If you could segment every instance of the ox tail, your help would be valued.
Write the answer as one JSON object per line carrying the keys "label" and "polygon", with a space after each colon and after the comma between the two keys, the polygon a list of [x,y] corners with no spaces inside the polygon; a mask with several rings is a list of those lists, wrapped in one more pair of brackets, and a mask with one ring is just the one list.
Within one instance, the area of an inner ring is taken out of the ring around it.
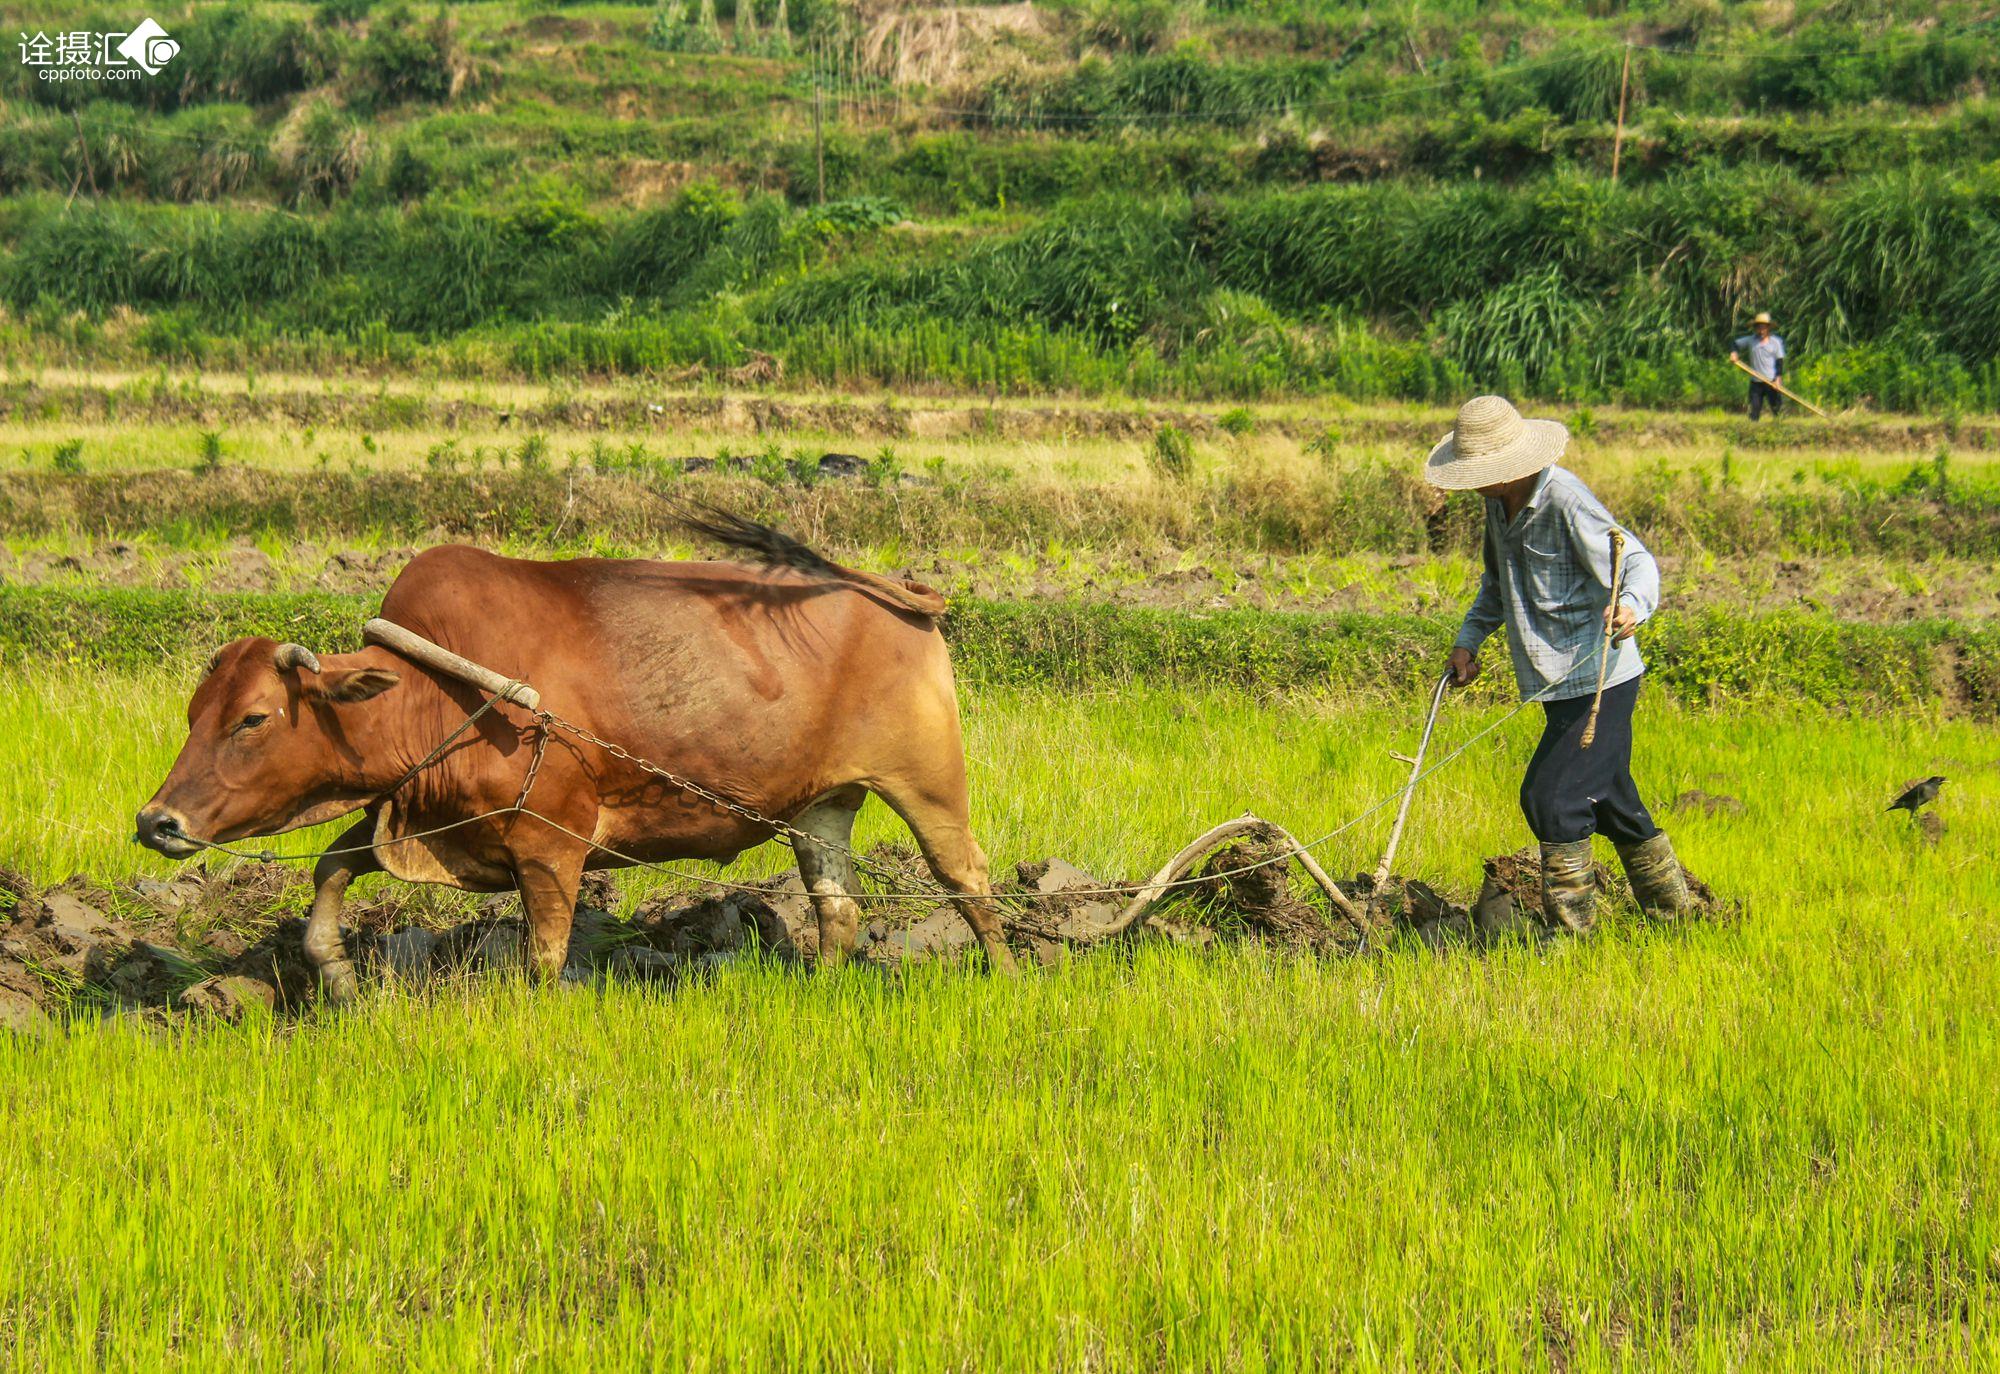
{"label": "ox tail", "polygon": [[677,521],[686,529],[753,558],[766,566],[790,568],[826,580],[843,582],[881,598],[897,608],[933,619],[946,611],[946,598],[931,586],[910,580],[887,578],[834,563],[804,543],[776,529],[702,502],[682,510]]}

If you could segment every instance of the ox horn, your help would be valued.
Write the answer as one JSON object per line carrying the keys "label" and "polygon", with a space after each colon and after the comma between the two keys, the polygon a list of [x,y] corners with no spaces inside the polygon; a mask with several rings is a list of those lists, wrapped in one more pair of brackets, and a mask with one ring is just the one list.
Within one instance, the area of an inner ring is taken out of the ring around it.
{"label": "ox horn", "polygon": [[275,666],[281,672],[296,668],[302,668],[317,674],[321,671],[319,660],[311,650],[299,644],[287,642],[279,645],[275,653]]}

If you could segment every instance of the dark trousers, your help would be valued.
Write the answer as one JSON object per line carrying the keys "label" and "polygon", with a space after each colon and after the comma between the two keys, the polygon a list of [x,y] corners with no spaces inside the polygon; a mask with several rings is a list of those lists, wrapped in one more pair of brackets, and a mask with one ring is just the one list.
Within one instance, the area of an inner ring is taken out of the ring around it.
{"label": "dark trousers", "polygon": [[1751,381],[1748,391],[1748,416],[1753,421],[1760,419],[1762,410],[1768,405],[1773,418],[1780,418],[1783,406],[1783,395],[1769,384],[1762,381]]}
{"label": "dark trousers", "polygon": [[1600,832],[1617,843],[1635,843],[1653,837],[1659,829],[1642,802],[1630,771],[1633,714],[1643,677],[1637,677],[1604,691],[1595,740],[1587,751],[1579,745],[1593,697],[1585,696],[1544,703],[1546,727],[1526,772],[1519,799],[1530,828],[1541,842],[1550,844],[1575,842]]}

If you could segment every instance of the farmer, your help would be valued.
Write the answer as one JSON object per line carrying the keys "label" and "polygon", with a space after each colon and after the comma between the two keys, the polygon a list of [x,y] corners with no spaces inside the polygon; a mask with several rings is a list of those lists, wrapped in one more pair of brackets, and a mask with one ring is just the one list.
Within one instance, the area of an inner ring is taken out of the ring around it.
{"label": "farmer", "polygon": [[[1434,447],[1424,470],[1428,482],[1444,490],[1474,490],[1486,498],[1482,582],[1450,652],[1453,684],[1468,685],[1480,674],[1479,650],[1492,631],[1504,624],[1521,698],[1544,704],[1545,728],[1519,792],[1522,811],[1541,844],[1544,910],[1551,923],[1581,935],[1595,926],[1591,835],[1600,831],[1613,841],[1642,910],[1671,914],[1686,910],[1691,899],[1670,840],[1649,815],[1631,775],[1632,718],[1645,666],[1631,636],[1658,605],[1659,579],[1655,560],[1627,531],[1618,605],[1610,606],[1612,517],[1576,476],[1557,465],[1569,438],[1560,422],[1525,419],[1501,396],[1480,396],[1462,406],[1453,431]],[[1581,742],[1604,654],[1609,654],[1596,736],[1587,750]]]}
{"label": "farmer", "polygon": [[1743,362],[1741,354],[1748,353],[1747,366],[1754,375],[1749,384],[1748,397],[1748,416],[1754,423],[1767,403],[1774,419],[1780,417],[1784,398],[1773,384],[1780,379],[1786,353],[1783,338],[1773,333],[1773,320],[1767,312],[1759,312],[1751,320],[1752,333],[1736,339],[1730,357],[1733,362]]}

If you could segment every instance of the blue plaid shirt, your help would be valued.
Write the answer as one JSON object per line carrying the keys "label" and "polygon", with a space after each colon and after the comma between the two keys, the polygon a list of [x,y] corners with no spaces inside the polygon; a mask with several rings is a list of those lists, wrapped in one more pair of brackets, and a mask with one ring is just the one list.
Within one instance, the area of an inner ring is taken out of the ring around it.
{"label": "blue plaid shirt", "polygon": [[[1483,547],[1484,570],[1479,593],[1465,617],[1454,646],[1475,652],[1504,623],[1518,687],[1523,699],[1545,694],[1549,701],[1593,694],[1610,580],[1610,533],[1616,522],[1578,477],[1556,465],[1542,472],[1528,500],[1510,523],[1501,500],[1487,499]],[[1657,608],[1660,588],[1657,563],[1635,536],[1625,530],[1624,565],[1620,599],[1644,623]],[[1614,686],[1641,675],[1645,666],[1633,639],[1613,645],[1605,686]]]}
{"label": "blue plaid shirt", "polygon": [[1738,337],[1733,344],[1737,352],[1747,354],[1747,364],[1756,376],[1768,382],[1778,380],[1786,354],[1783,338],[1775,334],[1761,340],[1755,334]]}

